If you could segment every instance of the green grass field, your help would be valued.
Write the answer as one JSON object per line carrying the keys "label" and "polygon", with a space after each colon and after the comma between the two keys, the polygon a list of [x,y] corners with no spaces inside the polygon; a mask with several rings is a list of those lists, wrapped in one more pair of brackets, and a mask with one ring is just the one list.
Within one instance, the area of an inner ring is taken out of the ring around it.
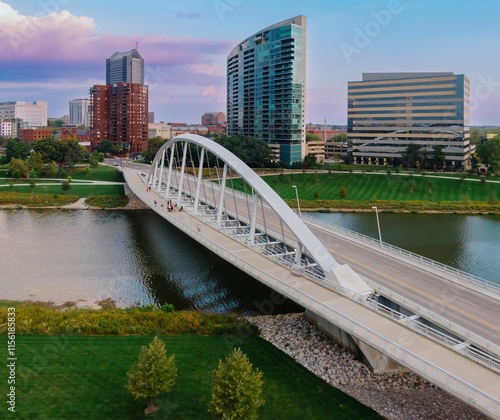
{"label": "green grass field", "polygon": [[[453,201],[459,202],[466,200],[481,202],[488,202],[500,200],[500,183],[472,181],[468,180],[435,178],[429,176],[407,175],[368,174],[346,173],[296,173],[279,175],[266,176],[262,178],[284,199],[292,200],[296,199],[295,190],[291,185],[297,185],[300,200],[340,200],[340,189],[345,186],[346,193],[345,200],[358,201],[426,201],[430,202]],[[229,180],[227,184],[241,189],[241,180]]]}
{"label": "green grass field", "polygon": [[[68,194],[75,195],[81,198],[99,195],[117,195],[124,196],[124,187],[121,185],[85,185],[73,183],[72,182],[70,190],[65,193]],[[46,185],[35,185],[33,191],[36,195],[38,193],[55,194],[59,195],[64,194],[61,188],[61,182],[57,183],[58,184],[48,186]],[[23,187],[14,187],[14,191],[24,193],[31,193],[32,191],[30,186],[25,186]],[[0,190],[1,191],[8,191],[6,190]]]}
{"label": "green grass field", "polygon": [[[150,343],[152,336],[135,336],[101,337],[75,336],[65,337],[40,335],[34,336],[17,336],[16,342],[16,412],[11,418],[36,419],[133,419],[144,418],[143,410],[147,403],[133,400],[125,391],[126,373],[137,358],[141,346]],[[210,399],[211,385],[211,375],[219,360],[225,358],[235,345],[247,354],[254,366],[262,370],[264,375],[264,396],[266,403],[260,410],[260,419],[362,419],[381,418],[372,410],[338,390],[328,385],[270,344],[255,336],[240,339],[231,337],[178,335],[174,336],[163,336],[169,354],[174,354],[178,371],[177,382],[172,392],[155,401],[161,410],[151,418],[208,419],[207,405]],[[0,390],[5,397],[7,391],[7,380],[0,385]],[[0,377],[7,378],[6,364],[2,363]],[[9,418],[5,402],[1,418]],[[2,346],[6,349],[6,335],[1,338]]]}
{"label": "green grass field", "polygon": [[86,173],[85,168],[80,167],[76,167],[70,170],[67,170],[67,174],[76,180],[94,180],[98,181],[119,182],[124,182],[123,174],[119,172],[117,168],[110,166],[102,166],[102,165],[95,168],[90,168],[90,173]]}

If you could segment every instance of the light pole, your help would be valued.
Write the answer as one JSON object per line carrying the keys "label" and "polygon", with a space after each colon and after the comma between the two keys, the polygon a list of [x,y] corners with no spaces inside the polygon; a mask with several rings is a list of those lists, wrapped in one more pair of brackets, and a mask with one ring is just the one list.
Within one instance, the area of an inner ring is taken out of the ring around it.
{"label": "light pole", "polygon": [[292,186],[295,190],[296,194],[296,197],[298,209],[299,217],[301,217],[300,203],[298,194],[298,190],[296,185],[292,185]]}
{"label": "light pole", "polygon": [[378,229],[380,245],[382,248],[382,242],[381,231],[379,219],[378,210],[377,206],[372,206],[372,209],[375,209],[376,216]]}

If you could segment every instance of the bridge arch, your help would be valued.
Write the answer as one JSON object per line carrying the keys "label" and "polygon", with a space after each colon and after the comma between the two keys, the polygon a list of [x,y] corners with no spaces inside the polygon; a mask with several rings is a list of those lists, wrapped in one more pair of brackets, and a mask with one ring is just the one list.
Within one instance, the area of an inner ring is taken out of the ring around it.
{"label": "bridge arch", "polygon": [[[247,184],[252,192],[250,200],[252,204],[244,224],[248,228],[247,241],[250,245],[263,245],[256,241],[256,234],[263,234],[262,224],[259,231],[256,220],[259,206],[268,205],[297,239],[293,249],[286,248],[284,254],[294,255],[292,270],[301,270],[305,267],[319,266],[325,275],[339,265],[323,245],[295,213],[261,177],[239,158],[219,144],[210,139],[198,135],[183,134],[168,141],[159,149],[153,161],[148,178],[148,184],[157,191],[165,194],[165,198],[171,197],[194,215],[200,215],[200,206],[207,206],[207,197],[203,197],[202,189],[204,188],[203,169],[210,162],[209,155],[215,157],[218,177],[218,196],[212,199],[212,216],[217,228],[224,228],[222,221],[228,212],[224,210],[226,203],[230,200],[229,196],[236,193],[220,187],[226,185],[229,173],[233,173]],[[264,232],[268,239],[278,236],[268,232]],[[196,154],[195,158],[188,156],[188,150],[191,154],[194,147]],[[193,164],[197,160],[197,167]]]}

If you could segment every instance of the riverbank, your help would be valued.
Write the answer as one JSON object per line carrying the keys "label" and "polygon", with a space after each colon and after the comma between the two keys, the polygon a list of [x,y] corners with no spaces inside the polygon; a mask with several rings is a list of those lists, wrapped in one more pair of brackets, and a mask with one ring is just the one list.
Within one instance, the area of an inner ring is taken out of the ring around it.
{"label": "riverbank", "polygon": [[390,420],[451,419],[449,418],[466,420],[477,419],[485,420],[489,418],[477,410],[431,384],[414,373],[402,372],[387,374],[376,374],[303,318],[302,314],[288,314],[273,316],[258,316],[246,318],[252,323],[258,326],[261,337],[268,341],[329,384],[352,396]]}

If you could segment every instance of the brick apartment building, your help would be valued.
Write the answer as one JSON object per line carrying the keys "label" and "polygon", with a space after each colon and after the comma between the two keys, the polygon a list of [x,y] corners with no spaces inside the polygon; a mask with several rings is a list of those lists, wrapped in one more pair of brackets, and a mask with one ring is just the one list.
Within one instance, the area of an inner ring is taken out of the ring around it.
{"label": "brick apartment building", "polygon": [[90,90],[90,123],[91,127],[90,134],[92,149],[102,140],[109,139],[115,145],[122,147],[129,153],[141,153],[147,149],[148,129],[148,86],[136,83],[127,83],[124,82],[110,85],[95,85]]}
{"label": "brick apartment building", "polygon": [[53,130],[49,128],[41,128],[37,129],[20,129],[20,138],[23,142],[30,143],[40,140],[53,137]]}

